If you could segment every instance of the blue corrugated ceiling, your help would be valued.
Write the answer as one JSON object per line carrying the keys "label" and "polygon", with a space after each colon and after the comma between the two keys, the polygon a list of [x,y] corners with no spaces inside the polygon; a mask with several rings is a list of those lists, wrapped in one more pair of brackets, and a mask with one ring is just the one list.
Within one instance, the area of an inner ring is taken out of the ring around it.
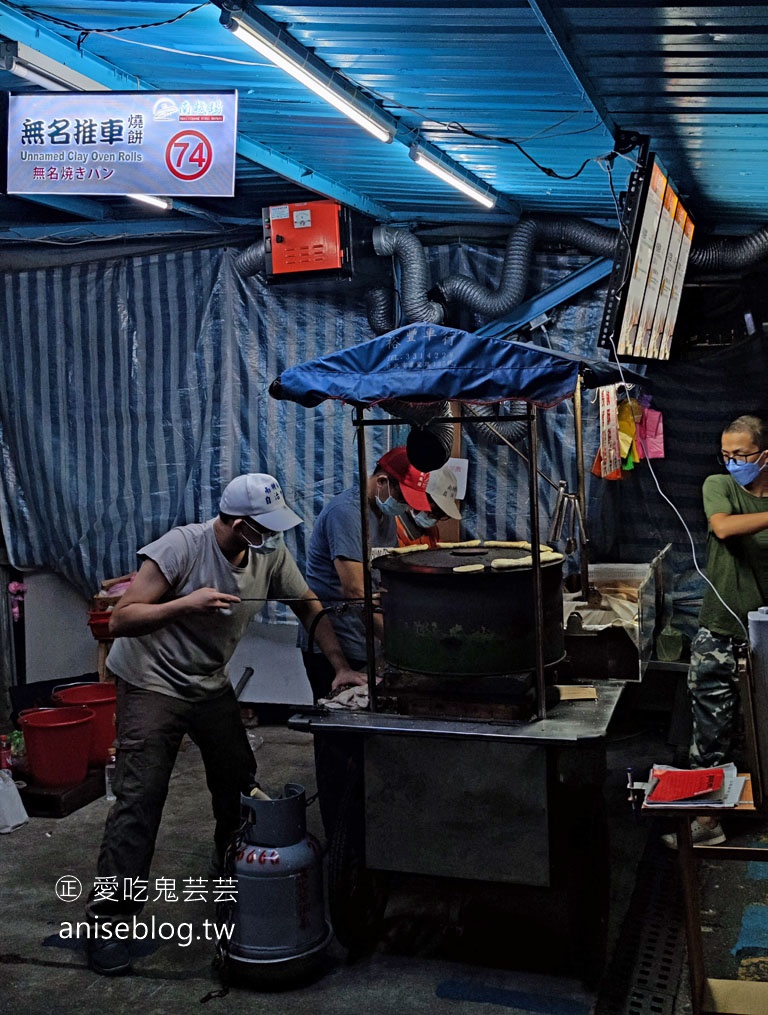
{"label": "blue corrugated ceiling", "polygon": [[[42,87],[18,74],[19,50],[32,67],[73,69],[107,89],[237,90],[239,98],[238,151],[235,197],[195,202],[166,216],[176,229],[233,228],[259,222],[264,205],[319,195],[333,197],[382,221],[443,225],[470,222],[505,227],[524,212],[579,216],[615,223],[615,200],[630,173],[632,153],[609,158],[617,131],[648,135],[700,226],[735,233],[752,231],[768,217],[767,8],[762,5],[675,6],[646,2],[610,5],[601,0],[573,3],[487,0],[481,4],[418,2],[367,3],[242,4],[246,14],[268,19],[391,118],[396,136],[391,144],[380,143],[247,46],[220,23],[224,3],[41,0],[24,5],[0,1],[0,90],[21,91]],[[0,230],[32,230],[37,223],[89,223],[91,230],[153,231],[159,217],[123,200],[82,199],[35,205],[22,198],[1,198]],[[488,212],[417,166],[408,156],[414,140],[428,144],[495,192],[498,206]]]}

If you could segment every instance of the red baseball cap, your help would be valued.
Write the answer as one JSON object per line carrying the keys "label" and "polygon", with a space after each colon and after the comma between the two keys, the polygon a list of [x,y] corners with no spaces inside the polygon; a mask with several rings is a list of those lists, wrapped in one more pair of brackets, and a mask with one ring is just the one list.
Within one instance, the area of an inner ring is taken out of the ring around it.
{"label": "red baseball cap", "polygon": [[380,458],[379,465],[388,475],[399,483],[404,499],[408,505],[417,510],[429,511],[432,507],[426,495],[426,490],[430,475],[413,467],[408,459],[405,447],[400,446],[392,449]]}

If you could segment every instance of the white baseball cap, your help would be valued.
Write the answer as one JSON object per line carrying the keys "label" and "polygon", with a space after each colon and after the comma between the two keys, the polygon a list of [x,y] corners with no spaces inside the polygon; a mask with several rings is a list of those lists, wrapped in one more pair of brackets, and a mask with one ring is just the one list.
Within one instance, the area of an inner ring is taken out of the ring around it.
{"label": "white baseball cap", "polygon": [[437,470],[430,472],[426,488],[426,493],[449,518],[460,519],[461,515],[456,499],[458,486],[456,476],[449,467],[444,466]]}
{"label": "white baseball cap", "polygon": [[249,517],[266,528],[276,532],[282,532],[302,523],[302,519],[286,505],[280,486],[275,478],[268,474],[252,473],[238,476],[229,483],[222,494],[219,507],[221,512],[236,517]]}

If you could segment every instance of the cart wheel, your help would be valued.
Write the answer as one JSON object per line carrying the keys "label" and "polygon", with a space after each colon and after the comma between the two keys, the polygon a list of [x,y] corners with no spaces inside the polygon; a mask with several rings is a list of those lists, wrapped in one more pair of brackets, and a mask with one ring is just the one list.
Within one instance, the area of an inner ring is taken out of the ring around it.
{"label": "cart wheel", "polygon": [[328,863],[328,890],[330,918],[337,940],[352,953],[361,954],[373,947],[380,936],[382,922],[388,899],[389,879],[388,873],[367,868],[365,864],[365,828],[363,783],[360,775],[349,780],[342,796],[329,848]]}

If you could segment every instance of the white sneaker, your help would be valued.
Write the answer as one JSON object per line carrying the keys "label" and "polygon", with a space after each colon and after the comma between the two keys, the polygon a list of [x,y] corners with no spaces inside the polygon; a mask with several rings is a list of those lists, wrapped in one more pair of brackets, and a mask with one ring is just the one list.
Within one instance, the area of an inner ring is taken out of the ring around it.
{"label": "white sneaker", "polygon": [[[722,825],[718,822],[712,826],[707,826],[700,824],[695,818],[691,824],[691,830],[693,845],[719,845],[726,841],[726,837],[723,831]],[[664,835],[661,838],[664,845],[672,849],[678,849],[677,835],[673,833]]]}

